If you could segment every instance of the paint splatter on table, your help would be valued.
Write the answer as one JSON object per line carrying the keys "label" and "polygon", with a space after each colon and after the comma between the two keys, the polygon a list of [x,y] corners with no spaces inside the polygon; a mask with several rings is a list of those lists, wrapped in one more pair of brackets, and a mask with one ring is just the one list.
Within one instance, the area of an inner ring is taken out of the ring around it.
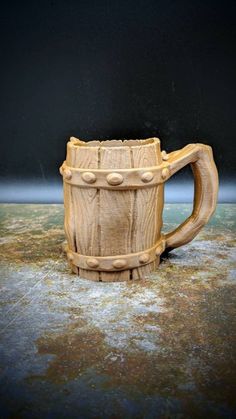
{"label": "paint splatter on table", "polygon": [[[0,325],[1,331],[1,376],[0,383],[1,405],[1,418],[168,418],[220,417],[231,418],[236,417],[236,348],[236,242],[235,238],[236,222],[235,205],[219,205],[213,219],[193,242],[172,252],[149,279],[119,283],[95,283],[72,275],[60,246],[64,239],[62,205],[26,205],[2,204],[0,208],[1,225],[0,229],[1,287],[0,301],[1,311]],[[190,205],[171,205],[165,206],[164,225],[166,231],[171,230],[191,213]]]}

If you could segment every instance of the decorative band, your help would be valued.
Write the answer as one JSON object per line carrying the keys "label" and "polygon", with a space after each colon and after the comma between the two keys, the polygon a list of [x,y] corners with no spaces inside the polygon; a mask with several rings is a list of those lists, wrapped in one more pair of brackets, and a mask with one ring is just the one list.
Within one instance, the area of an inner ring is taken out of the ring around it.
{"label": "decorative band", "polygon": [[118,169],[84,169],[67,166],[65,162],[63,164],[60,168],[60,172],[63,177],[63,180],[67,183],[81,187],[88,187],[120,190],[141,188],[149,186],[154,186],[162,183],[168,179],[171,175],[169,162],[164,162],[158,166],[154,166],[142,168]]}
{"label": "decorative band", "polygon": [[107,256],[89,256],[76,253],[68,249],[68,247],[65,249],[67,253],[68,260],[80,268],[88,270],[99,271],[106,271],[110,272],[119,271],[136,268],[147,264],[155,260],[165,249],[165,242],[163,236],[154,246],[150,248],[140,252],[123,255]]}

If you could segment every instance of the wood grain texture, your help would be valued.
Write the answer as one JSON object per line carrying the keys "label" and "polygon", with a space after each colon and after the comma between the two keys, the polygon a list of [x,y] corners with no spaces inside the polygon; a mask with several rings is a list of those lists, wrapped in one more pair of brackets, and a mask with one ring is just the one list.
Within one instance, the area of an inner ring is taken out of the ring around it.
{"label": "wood grain texture", "polygon": [[[97,214],[98,210],[99,190],[91,188],[79,188],[73,185],[72,190],[72,199],[74,206],[75,231],[76,235],[76,244],[77,252],[86,255],[99,255],[98,219]],[[98,168],[98,159],[99,147],[91,147],[88,151],[88,147],[73,147],[74,153],[74,167],[86,168],[90,169],[94,168]],[[99,272],[87,270],[80,268],[79,271],[80,276],[96,281],[99,281]]]}
{"label": "wood grain texture", "polygon": [[[77,253],[76,238],[75,212],[73,200],[73,186],[63,182],[64,200],[64,209],[65,213],[64,220],[64,227],[69,247],[69,248]],[[74,166],[75,155],[73,151],[70,146],[70,143],[67,143],[67,151],[66,162],[68,166]],[[74,265],[69,261],[70,266],[74,273],[79,274],[79,268]]]}
{"label": "wood grain texture", "polygon": [[[160,232],[162,221],[162,213],[157,211],[161,209],[160,202],[158,205],[159,197],[159,191],[161,199],[161,191],[160,186],[154,186],[154,187],[142,189],[137,189],[134,193],[134,208],[133,217],[132,240],[131,251],[134,252],[144,250],[154,245],[160,237]],[[157,147],[156,143],[146,145],[134,146],[131,147],[132,161],[132,167],[146,167],[161,164],[161,158],[160,151]],[[151,263],[137,268],[132,269],[132,279],[141,279],[150,274],[150,272],[156,269],[156,263],[155,261]]]}
{"label": "wood grain texture", "polygon": [[[128,190],[124,191],[107,190],[101,189],[100,192],[100,210],[99,214],[100,226],[101,256],[106,256],[130,253],[131,249],[131,238],[133,218],[133,191]],[[116,147],[109,147],[103,146],[102,142],[100,150],[100,168],[109,168],[113,169],[118,168],[132,168],[130,149],[128,146]],[[106,272],[101,272],[101,277],[102,281],[122,281],[130,279],[130,269],[119,272],[108,273]]]}

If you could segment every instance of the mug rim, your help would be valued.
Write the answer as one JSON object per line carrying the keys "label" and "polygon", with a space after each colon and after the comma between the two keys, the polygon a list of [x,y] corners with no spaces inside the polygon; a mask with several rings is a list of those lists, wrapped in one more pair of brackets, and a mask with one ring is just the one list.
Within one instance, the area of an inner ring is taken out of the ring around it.
{"label": "mug rim", "polygon": [[160,139],[156,137],[151,137],[144,139],[126,139],[120,140],[122,139],[102,140],[96,140],[84,141],[75,137],[70,137],[70,139],[68,143],[68,146],[72,147],[76,147],[81,146],[81,147],[91,149],[91,147],[118,148],[127,146],[130,147],[136,147],[152,145],[156,143],[156,144],[160,145]]}

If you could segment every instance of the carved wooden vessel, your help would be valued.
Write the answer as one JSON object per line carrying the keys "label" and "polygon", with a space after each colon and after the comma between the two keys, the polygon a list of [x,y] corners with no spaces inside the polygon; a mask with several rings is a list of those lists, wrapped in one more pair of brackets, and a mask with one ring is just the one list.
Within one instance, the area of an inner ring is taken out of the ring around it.
{"label": "carved wooden vessel", "polygon": [[[156,138],[141,140],[131,140],[91,141],[87,143],[72,137],[68,143],[66,160],[59,169],[63,177],[65,214],[64,225],[68,245],[66,249],[68,259],[73,271],[82,277],[96,281],[120,281],[141,279],[157,268],[160,262],[160,255],[166,250],[170,250],[185,244],[192,240],[209,219],[216,207],[218,188],[218,176],[212,153],[211,147],[203,144],[190,144],[182,149],[168,154],[160,149],[160,141]],[[193,212],[189,218],[171,233],[161,234],[164,200],[164,183],[175,173],[188,164],[192,166],[195,187]]]}

